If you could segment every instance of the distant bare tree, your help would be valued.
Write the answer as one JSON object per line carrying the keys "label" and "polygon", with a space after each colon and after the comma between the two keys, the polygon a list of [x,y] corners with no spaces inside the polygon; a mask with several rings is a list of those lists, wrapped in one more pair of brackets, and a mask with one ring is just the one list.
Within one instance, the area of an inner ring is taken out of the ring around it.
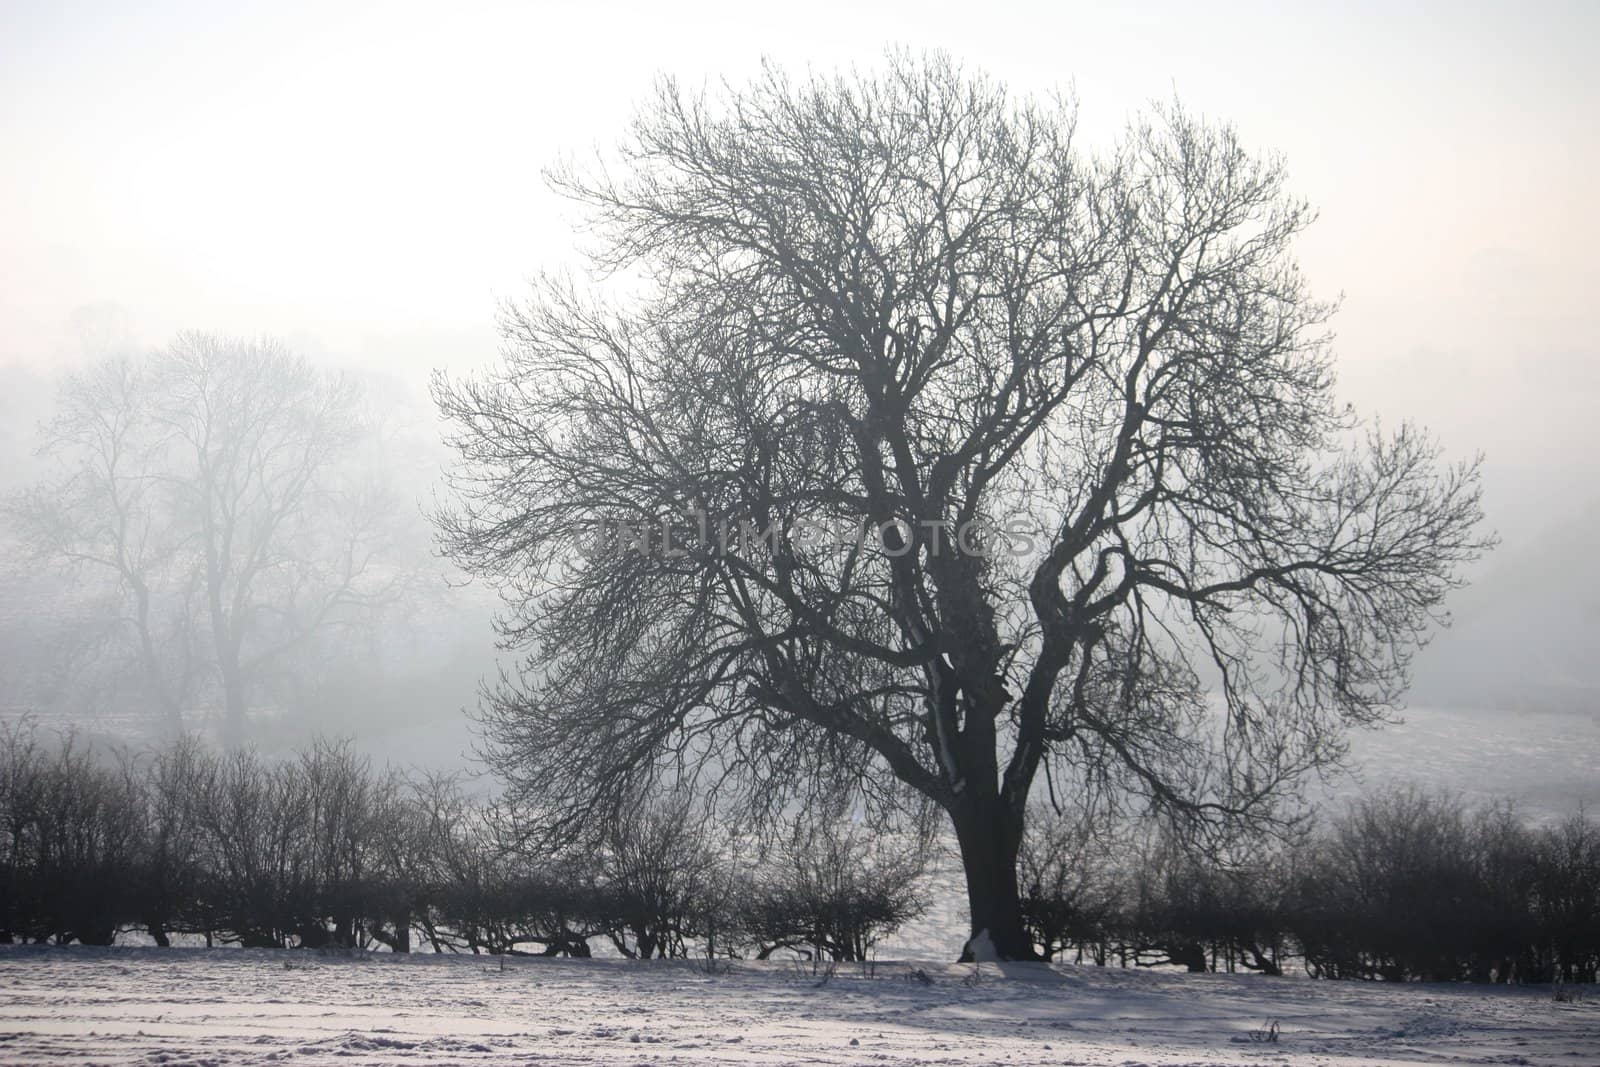
{"label": "distant bare tree", "polygon": [[196,667],[194,641],[199,576],[184,561],[185,536],[172,514],[163,482],[165,468],[150,420],[152,393],[149,365],[126,357],[113,357],[62,381],[55,417],[46,425],[40,451],[57,463],[57,476],[12,500],[9,512],[25,544],[37,557],[62,560],[111,579],[117,592],[115,624],[131,632],[146,696],[175,726],[192,695]]}
{"label": "distant bare tree", "polygon": [[247,342],[201,334],[182,334],[165,351],[143,358],[113,357],[65,380],[56,417],[46,426],[42,450],[55,462],[55,475],[12,501],[9,510],[24,540],[40,558],[61,560],[108,579],[116,591],[119,625],[130,636],[147,694],[176,727],[208,683],[219,697],[228,741],[239,741],[254,691],[307,641],[392,599],[405,587],[408,571],[385,556],[395,515],[394,502],[376,479],[364,479],[347,464],[367,428],[357,388],[346,378],[320,372],[273,340]]}
{"label": "distant bare tree", "polygon": [[[504,316],[505,367],[490,376],[436,383],[460,456],[454,506],[439,516],[444,543],[465,567],[504,589],[506,643],[529,651],[526,670],[490,694],[484,709],[493,765],[558,828],[612,815],[651,776],[691,773],[743,789],[765,811],[824,782],[865,798],[909,789],[945,810],[962,849],[972,926],[1008,958],[1036,955],[1022,921],[1015,867],[1030,796],[1041,767],[1087,768],[1148,805],[1197,821],[1272,819],[1305,772],[1340,756],[1343,726],[1379,722],[1403,691],[1412,652],[1438,618],[1462,565],[1483,551],[1476,465],[1449,466],[1419,430],[1367,431],[1334,397],[1327,306],[1309,296],[1290,248],[1313,214],[1285,193],[1282,166],[1247,154],[1232,132],[1170,107],[1134,124],[1111,156],[1089,161],[1075,147],[1071,108],[1011,100],[1000,86],[944,61],[897,58],[880,74],[792,81],[776,69],[712,101],[667,84],[635,120],[619,174],[559,172],[554,184],[589,209],[596,267],[613,279],[603,297],[550,278]],[[619,521],[630,527],[619,545],[595,537]]]}

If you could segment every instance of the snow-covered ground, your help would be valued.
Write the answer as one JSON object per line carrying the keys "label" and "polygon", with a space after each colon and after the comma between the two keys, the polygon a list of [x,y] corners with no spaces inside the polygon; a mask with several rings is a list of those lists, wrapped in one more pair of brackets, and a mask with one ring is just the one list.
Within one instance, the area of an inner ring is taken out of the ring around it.
{"label": "snow-covered ground", "polygon": [[[577,961],[381,955],[350,959],[289,950],[115,949],[0,947],[0,1062],[140,1064],[650,1064],[663,1063],[864,1064],[1543,1064],[1584,1067],[1600,1064],[1600,999],[1557,1004],[1549,989],[1376,984],[1033,965],[987,965],[975,983],[970,965],[922,964],[932,984],[909,978],[911,965],[878,963],[873,977],[848,964],[826,983],[790,963],[739,963],[717,976],[685,962]],[[1275,1019],[1282,1035],[1275,1044],[1251,1039]]]}
{"label": "snow-covered ground", "polygon": [[[1557,1005],[1546,988],[1391,986],[1071,968],[989,970],[977,986],[962,983],[969,970],[944,963],[925,965],[933,986],[905,981],[908,965],[880,963],[874,980],[846,965],[823,987],[784,964],[738,964],[732,974],[711,977],[683,964],[597,961],[497,960],[384,955],[346,961],[302,952],[0,947],[0,1064],[83,1062],[130,1064],[273,1063],[564,1063],[1207,1064],[1523,1063],[1600,1067],[1600,999]],[[1416,710],[1404,725],[1354,738],[1361,779],[1334,782],[1322,802],[1333,811],[1366,787],[1403,781],[1463,791],[1471,801],[1509,795],[1529,818],[1549,820],[1600,800],[1600,715]],[[967,923],[958,861],[942,854],[931,864],[928,913],[879,946],[884,957],[949,960],[959,951]],[[1278,1019],[1284,1036],[1275,1044],[1251,1042],[1248,1032]]]}

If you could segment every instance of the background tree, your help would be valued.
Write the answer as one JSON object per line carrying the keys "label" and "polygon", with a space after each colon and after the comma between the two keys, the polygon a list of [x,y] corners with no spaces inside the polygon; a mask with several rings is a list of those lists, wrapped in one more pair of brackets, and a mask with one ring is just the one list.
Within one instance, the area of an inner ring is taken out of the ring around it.
{"label": "background tree", "polygon": [[113,590],[103,616],[112,632],[124,631],[131,639],[138,683],[123,694],[158,711],[172,727],[181,726],[181,714],[193,697],[196,679],[195,632],[199,592],[198,577],[182,558],[186,546],[181,524],[174,522],[163,481],[164,463],[150,416],[153,396],[149,364],[124,356],[110,356],[82,373],[68,375],[61,384],[55,416],[45,425],[39,452],[55,465],[55,476],[11,501],[9,511],[15,528],[34,557],[67,563],[108,581]]}
{"label": "background tree", "polygon": [[[1170,107],[1134,124],[1111,154],[1092,160],[1076,151],[1071,107],[1022,101],[944,60],[894,57],[881,74],[791,81],[776,69],[711,101],[664,84],[622,147],[620,171],[559,172],[554,184],[588,209],[594,265],[612,281],[593,295],[553,278],[504,315],[505,363],[495,374],[435,384],[460,454],[454,505],[439,516],[444,544],[467,569],[501,584],[506,643],[528,651],[526,669],[491,692],[484,708],[491,762],[557,832],[619,810],[648,778],[690,775],[771,814],[782,801],[840,789],[881,809],[908,791],[944,809],[961,848],[972,928],[1007,958],[1036,955],[1022,920],[1015,861],[1040,767],[1085,768],[1126,795],[1199,824],[1275,819],[1303,773],[1339,757],[1341,726],[1379,722],[1403,691],[1409,662],[1465,563],[1483,548],[1476,467],[1447,465],[1417,429],[1367,430],[1335,400],[1326,306],[1309,297],[1289,250],[1312,213],[1285,193],[1282,166],[1247,155],[1231,132]],[[620,545],[595,538],[607,522],[631,525]],[[816,523],[863,536],[815,537]]]}
{"label": "background tree", "polygon": [[60,560],[107,579],[113,594],[112,626],[130,639],[147,701],[180,728],[183,710],[214,694],[229,742],[241,739],[249,707],[290,674],[285,665],[316,634],[326,642],[334,628],[363,622],[370,610],[393,600],[405,588],[411,569],[393,556],[395,504],[381,481],[352,464],[371,425],[353,381],[316,370],[281,344],[184,333],[163,351],[146,357],[114,356],[64,380],[57,414],[45,427],[42,449],[54,463],[54,476],[14,500],[9,510],[25,541],[38,557]]}

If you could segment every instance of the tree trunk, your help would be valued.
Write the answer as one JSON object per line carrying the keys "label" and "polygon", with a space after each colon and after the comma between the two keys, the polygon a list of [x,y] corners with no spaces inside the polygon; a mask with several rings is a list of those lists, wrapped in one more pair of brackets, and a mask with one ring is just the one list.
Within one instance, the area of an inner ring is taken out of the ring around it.
{"label": "tree trunk", "polygon": [[1188,973],[1208,973],[1206,950],[1203,945],[1194,941],[1179,941],[1168,947],[1168,955],[1171,963],[1185,966]]}
{"label": "tree trunk", "polygon": [[75,934],[80,944],[87,946],[111,946],[114,942],[116,930],[116,926],[96,925],[85,928]]}
{"label": "tree trunk", "polygon": [[300,927],[298,934],[298,947],[312,949],[318,949],[326,947],[329,943],[330,938],[325,926],[320,921],[315,923],[307,923]]}
{"label": "tree trunk", "polygon": [[243,745],[245,737],[245,698],[243,680],[236,660],[222,656],[219,665],[223,683],[224,708],[223,739],[225,749],[236,749]]}
{"label": "tree trunk", "polygon": [[248,929],[239,931],[240,946],[246,948],[283,948],[283,940],[275,933],[265,929]]}
{"label": "tree trunk", "polygon": [[[244,740],[245,690],[240,661],[243,619],[231,615],[224,586],[228,562],[221,550],[219,538],[225,539],[218,529],[210,510],[212,489],[208,479],[205,524],[207,558],[206,591],[212,639],[223,691],[224,709],[223,735],[224,747],[230,749],[240,747]],[[234,600],[236,609],[241,598],[235,594]]]}
{"label": "tree trunk", "polygon": [[[989,956],[1003,960],[1040,960],[1031,937],[1024,928],[1017,876],[1017,859],[1022,833],[1021,817],[1012,815],[997,798],[985,804],[971,803],[953,815],[964,868],[969,903],[971,936],[961,955],[962,963]],[[973,944],[986,934],[992,950],[986,946],[976,949]]]}

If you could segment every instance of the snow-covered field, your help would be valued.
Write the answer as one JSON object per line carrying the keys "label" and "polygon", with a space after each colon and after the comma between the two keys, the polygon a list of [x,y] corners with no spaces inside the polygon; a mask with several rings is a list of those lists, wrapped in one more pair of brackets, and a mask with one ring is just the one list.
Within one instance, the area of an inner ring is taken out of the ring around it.
{"label": "snow-covered field", "polygon": [[[0,947],[0,1062],[139,1064],[576,1064],[737,1063],[788,1064],[1542,1064],[1590,1067],[1600,1063],[1600,999],[1556,1004],[1549,989],[1375,984],[1032,965],[987,965],[975,983],[971,966],[922,965],[932,984],[908,978],[910,965],[878,963],[874,977],[846,964],[826,983],[789,963],[735,963],[732,972],[712,976],[685,962],[576,961],[414,956],[326,957],[307,952],[262,950],[25,948]],[[1275,1044],[1251,1039],[1274,1019],[1282,1034]]]}
{"label": "snow-covered field", "polygon": [[[1575,1004],[1555,1004],[1548,988],[1398,986],[1073,968],[989,968],[976,986],[963,981],[971,970],[944,963],[922,965],[935,983],[907,982],[908,964],[879,963],[873,979],[846,965],[825,985],[785,964],[738,963],[731,974],[709,976],[690,965],[667,962],[511,960],[384,955],[349,960],[297,952],[0,947],[0,1064],[82,1062],[116,1064],[286,1063],[573,1064],[597,1063],[934,1064],[1553,1064],[1600,1067],[1600,996]],[[1600,799],[1600,716],[1415,710],[1401,727],[1355,737],[1355,757],[1365,774],[1335,783],[1323,801],[1333,811],[1365,787],[1402,781],[1463,791],[1471,801],[1509,795],[1531,819],[1555,818]],[[883,956],[948,960],[958,952],[967,925],[958,861],[942,855],[931,865],[929,912],[879,947]],[[1251,1042],[1249,1034],[1276,1018],[1283,1034],[1276,1044]]]}

